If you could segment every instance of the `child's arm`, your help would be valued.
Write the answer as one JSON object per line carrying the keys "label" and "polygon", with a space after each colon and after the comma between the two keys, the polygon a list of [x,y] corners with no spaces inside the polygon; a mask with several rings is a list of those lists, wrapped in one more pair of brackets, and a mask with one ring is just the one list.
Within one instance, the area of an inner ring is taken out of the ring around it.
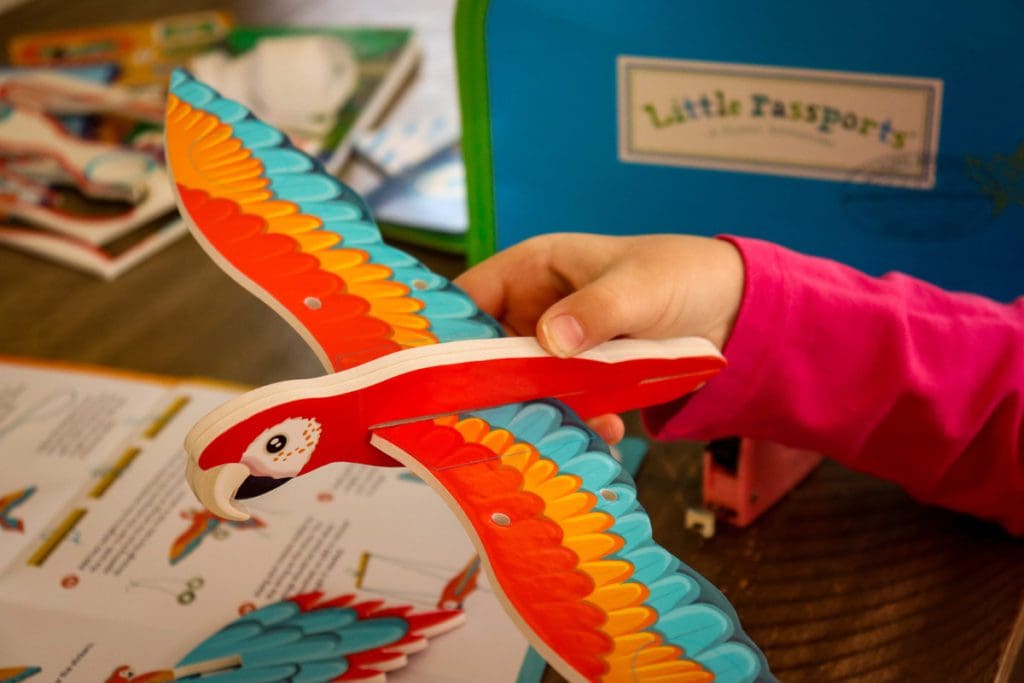
{"label": "child's arm", "polygon": [[691,398],[647,412],[648,424],[658,436],[707,438],[739,434],[821,451],[856,469],[898,482],[919,499],[999,521],[1014,533],[1024,534],[1024,455],[1020,438],[1024,425],[1024,301],[1005,306],[977,296],[952,294],[900,274],[875,279],[831,261],[803,256],[757,240],[714,240],[676,236],[621,238],[553,235],[529,241],[468,272],[459,282],[487,308],[519,333],[530,333],[534,322],[543,344],[562,354],[575,353],[613,336],[669,336],[698,334],[723,345],[731,366]]}
{"label": "child's arm", "polygon": [[747,266],[743,304],[725,351],[731,367],[678,410],[663,406],[647,414],[648,426],[661,437],[708,437],[734,433],[821,451],[855,469],[898,482],[917,498],[1000,522],[1015,534],[1024,534],[1024,454],[1021,439],[1024,422],[1024,300],[1005,306],[977,296],[950,293],[898,273],[875,279],[831,261],[807,257],[758,240],[734,240]]}

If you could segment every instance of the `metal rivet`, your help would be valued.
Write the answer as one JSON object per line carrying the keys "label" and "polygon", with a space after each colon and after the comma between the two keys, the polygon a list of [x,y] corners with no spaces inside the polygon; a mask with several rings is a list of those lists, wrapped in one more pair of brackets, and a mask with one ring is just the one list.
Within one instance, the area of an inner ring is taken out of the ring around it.
{"label": "metal rivet", "polygon": [[412,284],[413,288],[417,290],[423,290],[427,289],[429,285],[425,280],[421,279],[413,279]]}
{"label": "metal rivet", "polygon": [[322,303],[320,299],[316,297],[310,296],[304,299],[304,305],[308,308],[313,310],[317,310],[322,307]]}
{"label": "metal rivet", "polygon": [[604,488],[599,491],[600,496],[605,500],[611,502],[618,500],[618,494],[614,491],[608,488]]}
{"label": "metal rivet", "polygon": [[510,517],[504,513],[496,512],[491,515],[491,521],[497,525],[505,527],[510,525],[511,521]]}

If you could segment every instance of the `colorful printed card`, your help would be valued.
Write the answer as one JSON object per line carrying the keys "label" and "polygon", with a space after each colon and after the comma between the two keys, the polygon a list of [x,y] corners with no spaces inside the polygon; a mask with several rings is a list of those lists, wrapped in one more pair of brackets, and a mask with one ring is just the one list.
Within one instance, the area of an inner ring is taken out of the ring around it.
{"label": "colorful printed card", "polygon": [[232,22],[229,14],[211,11],[171,16],[147,22],[104,25],[61,31],[23,35],[14,38],[8,47],[11,63],[22,66],[75,66],[114,63],[120,67],[119,83],[130,86],[165,86],[172,68],[183,64],[191,56],[208,49],[222,40]]}

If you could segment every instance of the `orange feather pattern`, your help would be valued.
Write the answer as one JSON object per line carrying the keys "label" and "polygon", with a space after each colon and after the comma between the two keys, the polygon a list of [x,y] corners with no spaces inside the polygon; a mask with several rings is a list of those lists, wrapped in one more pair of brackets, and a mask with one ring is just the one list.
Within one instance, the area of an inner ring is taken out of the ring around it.
{"label": "orange feather pattern", "polygon": [[[454,496],[487,549],[491,568],[504,593],[514,601],[521,617],[543,641],[589,680],[612,682],[691,681],[695,683],[711,683],[715,676],[694,661],[683,658],[681,648],[662,644],[660,636],[647,630],[658,618],[657,612],[644,604],[648,596],[647,586],[631,580],[633,568],[629,562],[609,557],[622,548],[624,539],[609,531],[615,520],[608,514],[595,509],[597,496],[584,490],[578,476],[558,472],[558,464],[542,456],[532,444],[518,440],[505,429],[494,429],[482,418],[445,416],[434,420],[382,430],[388,440],[419,456],[446,490]],[[502,514],[510,523],[501,525]]]}
{"label": "orange feather pattern", "polygon": [[[390,267],[369,263],[366,251],[345,246],[340,235],[325,228],[318,217],[302,213],[296,203],[273,198],[262,162],[233,135],[231,127],[209,113],[192,107],[172,94],[168,96],[167,153],[184,204],[204,235],[236,269],[279,300],[317,339],[334,370],[349,368],[401,348],[438,343],[427,319],[417,314],[425,308],[405,284],[393,281]],[[309,305],[309,296],[318,299],[319,307]],[[267,258],[274,262],[273,268],[266,267]]]}

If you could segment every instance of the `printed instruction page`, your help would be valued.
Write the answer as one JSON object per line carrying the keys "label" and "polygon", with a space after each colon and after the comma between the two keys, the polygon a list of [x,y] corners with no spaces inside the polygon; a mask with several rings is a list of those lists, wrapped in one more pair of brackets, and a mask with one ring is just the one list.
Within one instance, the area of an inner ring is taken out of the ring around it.
{"label": "printed instruction page", "polygon": [[408,667],[387,675],[393,681],[516,681],[529,647],[500,606],[461,525],[433,491],[403,469],[341,464],[327,466],[248,503],[252,518],[245,522],[222,521],[203,510],[185,483],[183,439],[192,423],[239,392],[201,384],[179,384],[0,361],[0,514],[0,672],[23,670],[24,681],[122,681],[126,665],[137,675],[170,668],[194,646],[246,611],[289,596],[322,589],[329,596],[353,593],[426,609],[462,606],[467,623],[431,640],[427,649],[410,657]]}

